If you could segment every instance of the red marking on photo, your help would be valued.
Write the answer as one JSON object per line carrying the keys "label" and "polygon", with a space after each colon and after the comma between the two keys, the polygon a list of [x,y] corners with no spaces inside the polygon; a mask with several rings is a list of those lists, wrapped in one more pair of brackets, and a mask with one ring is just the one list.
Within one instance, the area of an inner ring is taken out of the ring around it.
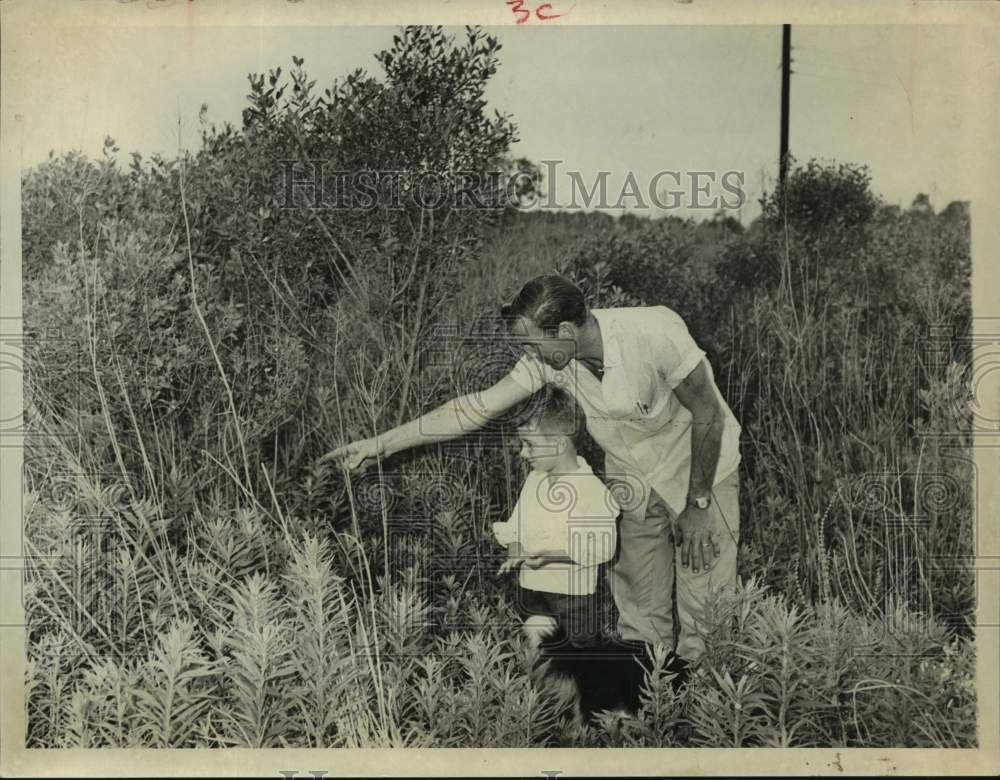
{"label": "red marking on photo", "polygon": [[515,25],[521,25],[526,23],[532,18],[532,12],[539,21],[546,21],[559,18],[566,15],[575,8],[575,4],[565,11],[556,13],[551,3],[542,3],[532,10],[530,7],[525,7],[525,0],[505,0],[506,4],[510,7],[512,12],[516,16]]}

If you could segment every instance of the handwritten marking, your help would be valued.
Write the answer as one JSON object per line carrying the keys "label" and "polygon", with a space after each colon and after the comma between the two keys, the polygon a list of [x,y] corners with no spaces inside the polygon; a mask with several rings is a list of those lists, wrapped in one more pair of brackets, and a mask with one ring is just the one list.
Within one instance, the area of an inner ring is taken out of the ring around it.
{"label": "handwritten marking", "polygon": [[530,21],[533,16],[543,22],[559,18],[568,14],[575,6],[571,6],[567,11],[560,13],[555,12],[551,3],[542,3],[532,10],[530,7],[525,7],[525,0],[505,0],[506,4],[510,7],[512,12],[516,16],[515,25],[521,25]]}

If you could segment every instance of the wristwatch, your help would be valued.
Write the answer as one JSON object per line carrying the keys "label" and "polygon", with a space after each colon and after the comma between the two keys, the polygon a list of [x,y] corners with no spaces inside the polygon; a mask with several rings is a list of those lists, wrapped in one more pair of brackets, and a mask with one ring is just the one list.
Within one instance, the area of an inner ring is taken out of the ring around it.
{"label": "wristwatch", "polygon": [[707,510],[711,504],[711,500],[709,496],[690,497],[689,495],[687,502],[690,506],[694,506],[700,510]]}

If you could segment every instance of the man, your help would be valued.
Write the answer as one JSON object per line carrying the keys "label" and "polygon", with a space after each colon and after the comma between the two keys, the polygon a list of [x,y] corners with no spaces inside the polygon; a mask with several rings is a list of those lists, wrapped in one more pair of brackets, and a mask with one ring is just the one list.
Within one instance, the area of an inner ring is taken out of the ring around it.
{"label": "man", "polygon": [[[419,444],[460,435],[467,430],[470,409],[478,412],[481,426],[551,382],[573,395],[585,414],[589,433],[606,454],[606,476],[621,485],[617,498],[623,509],[619,535],[619,557],[610,570],[612,591],[619,611],[619,633],[622,640],[664,644],[688,663],[697,660],[705,650],[695,624],[708,588],[735,585],[739,521],[738,476],[740,427],[716,386],[711,368],[679,316],[664,306],[587,310],[582,292],[563,276],[547,275],[530,280],[502,312],[511,333],[526,351],[510,374],[480,393],[457,398],[418,419],[373,438],[339,448],[323,458],[336,458],[354,469],[380,454],[388,455]],[[675,628],[672,613],[675,596],[680,625]]]}

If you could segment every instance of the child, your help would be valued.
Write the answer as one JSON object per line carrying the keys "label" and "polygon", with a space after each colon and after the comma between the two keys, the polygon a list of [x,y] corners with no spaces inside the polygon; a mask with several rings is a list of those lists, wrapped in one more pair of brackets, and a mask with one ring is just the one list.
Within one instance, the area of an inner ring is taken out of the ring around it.
{"label": "child", "polygon": [[616,549],[616,519],[621,509],[604,483],[593,472],[585,460],[577,454],[575,440],[580,420],[574,399],[562,392],[548,387],[542,391],[541,404],[518,429],[521,445],[520,454],[532,468],[509,520],[492,524],[496,539],[508,548],[508,558],[501,567],[499,574],[519,569],[519,605],[526,616],[523,629],[530,642],[537,646],[560,627],[571,645],[578,647],[594,646],[598,637],[599,608],[594,596],[599,565],[611,559]]}

